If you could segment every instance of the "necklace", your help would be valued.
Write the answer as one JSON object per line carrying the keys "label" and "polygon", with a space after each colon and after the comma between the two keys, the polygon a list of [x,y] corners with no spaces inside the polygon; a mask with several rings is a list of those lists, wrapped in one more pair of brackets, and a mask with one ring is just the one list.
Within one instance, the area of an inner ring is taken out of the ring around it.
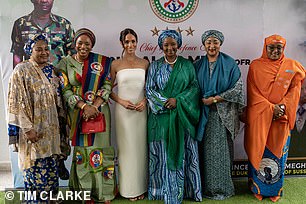
{"label": "necklace", "polygon": [[84,62],[79,60],[77,56],[77,53],[74,57],[77,62],[83,65],[84,63]]}
{"label": "necklace", "polygon": [[169,62],[166,57],[166,55],[164,58],[167,64],[168,63],[170,65],[171,65],[175,64],[178,58],[178,56],[176,56],[175,60],[173,62]]}

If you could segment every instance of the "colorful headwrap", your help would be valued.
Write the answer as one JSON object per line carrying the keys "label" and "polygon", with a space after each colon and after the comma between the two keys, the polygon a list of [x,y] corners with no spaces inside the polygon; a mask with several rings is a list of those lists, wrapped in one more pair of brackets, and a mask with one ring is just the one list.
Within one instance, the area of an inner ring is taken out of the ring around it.
{"label": "colorful headwrap", "polygon": [[176,40],[178,45],[178,48],[180,48],[182,44],[182,38],[181,34],[174,30],[167,30],[163,31],[160,35],[158,39],[158,44],[161,49],[162,49],[162,45],[165,38],[170,37]]}
{"label": "colorful headwrap", "polygon": [[93,32],[90,30],[86,28],[82,28],[78,30],[77,30],[74,37],[74,42],[76,45],[76,42],[79,36],[83,35],[87,35],[90,39],[92,43],[92,47],[94,47],[96,40],[96,38]]}
{"label": "colorful headwrap", "polygon": [[220,45],[222,45],[224,41],[224,36],[222,32],[215,30],[209,30],[205,31],[202,35],[202,43],[204,43],[209,37],[213,37],[217,38],[220,42]]}
{"label": "colorful headwrap", "polygon": [[25,43],[24,47],[24,51],[27,55],[31,56],[34,45],[40,40],[42,40],[48,44],[48,42],[46,36],[43,34],[36,34],[34,35],[28,39],[29,40]]}

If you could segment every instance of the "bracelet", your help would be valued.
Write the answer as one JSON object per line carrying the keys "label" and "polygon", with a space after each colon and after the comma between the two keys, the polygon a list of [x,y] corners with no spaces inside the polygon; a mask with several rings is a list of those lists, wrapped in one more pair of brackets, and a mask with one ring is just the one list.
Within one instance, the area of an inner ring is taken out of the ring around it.
{"label": "bracelet", "polygon": [[213,103],[217,103],[218,102],[216,98],[214,96],[213,98]]}
{"label": "bracelet", "polygon": [[87,104],[85,102],[81,107],[80,109],[83,110],[84,108]]}

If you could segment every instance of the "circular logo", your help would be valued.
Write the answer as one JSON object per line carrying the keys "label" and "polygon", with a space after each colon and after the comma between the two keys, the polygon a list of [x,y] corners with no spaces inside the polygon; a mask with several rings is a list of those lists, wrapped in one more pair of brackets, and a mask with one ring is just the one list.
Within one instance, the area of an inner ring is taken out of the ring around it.
{"label": "circular logo", "polygon": [[151,8],[155,14],[157,16],[162,20],[169,23],[177,23],[182,22],[186,20],[193,15],[198,5],[199,1],[200,0],[149,0],[149,1]]}
{"label": "circular logo", "polygon": [[87,91],[84,95],[84,97],[85,101],[89,102],[93,102],[95,95],[93,91]]}
{"label": "circular logo", "polygon": [[99,150],[93,150],[90,154],[90,164],[93,168],[97,168],[101,166],[102,164],[102,159],[103,161],[102,156],[103,155],[102,152]]}
{"label": "circular logo", "polygon": [[104,177],[107,179],[113,179],[114,173],[114,166],[109,166],[111,167],[107,167],[104,171]]}
{"label": "circular logo", "polygon": [[269,184],[273,184],[277,182],[280,178],[281,174],[281,168],[279,163],[276,159],[272,158],[263,158],[260,165],[259,169],[257,172],[259,180],[260,180],[265,183]]}
{"label": "circular logo", "polygon": [[76,158],[76,163],[78,164],[82,164],[83,162],[83,156],[81,152],[77,151],[75,156]]}
{"label": "circular logo", "polygon": [[92,62],[94,63],[90,63],[92,64],[90,65],[92,69],[98,71],[102,71],[103,67],[100,63],[96,62]]}
{"label": "circular logo", "polygon": [[10,201],[14,199],[14,192],[12,191],[7,191],[5,194],[5,199]]}

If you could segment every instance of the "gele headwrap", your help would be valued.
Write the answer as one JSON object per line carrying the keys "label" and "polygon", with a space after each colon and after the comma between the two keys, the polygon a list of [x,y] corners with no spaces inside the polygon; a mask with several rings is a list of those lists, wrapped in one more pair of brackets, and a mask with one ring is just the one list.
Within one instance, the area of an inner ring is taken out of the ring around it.
{"label": "gele headwrap", "polygon": [[170,37],[176,40],[178,45],[178,48],[180,48],[182,44],[182,37],[180,33],[174,30],[167,30],[163,31],[160,35],[158,39],[158,44],[161,49],[162,49],[162,45],[165,38]]}
{"label": "gele headwrap", "polygon": [[209,37],[213,37],[217,38],[220,42],[220,45],[222,45],[224,41],[224,36],[222,32],[215,30],[209,30],[205,31],[202,35],[202,43],[204,43]]}
{"label": "gele headwrap", "polygon": [[42,40],[48,44],[47,38],[46,38],[45,34],[36,34],[34,35],[28,39],[29,40],[25,43],[24,47],[24,51],[27,55],[31,56],[33,49],[34,45],[40,40]]}
{"label": "gele headwrap", "polygon": [[83,35],[87,35],[90,39],[92,43],[92,47],[94,47],[96,40],[96,38],[93,32],[90,30],[86,28],[82,28],[78,30],[77,30],[74,37],[74,42],[76,45],[76,42],[79,36]]}

